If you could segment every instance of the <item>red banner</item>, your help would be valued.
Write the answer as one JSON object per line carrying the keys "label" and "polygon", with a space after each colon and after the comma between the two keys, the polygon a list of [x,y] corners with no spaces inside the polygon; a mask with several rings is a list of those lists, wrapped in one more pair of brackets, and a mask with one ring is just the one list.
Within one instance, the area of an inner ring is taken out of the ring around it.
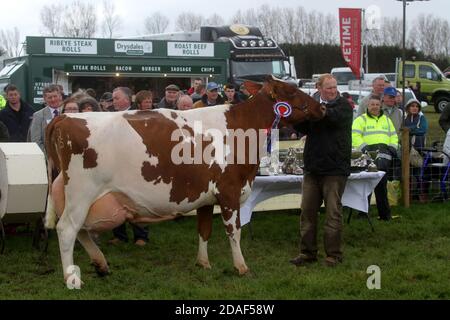
{"label": "red banner", "polygon": [[361,74],[361,9],[339,8],[340,41],[342,54],[347,64],[358,79],[360,79]]}

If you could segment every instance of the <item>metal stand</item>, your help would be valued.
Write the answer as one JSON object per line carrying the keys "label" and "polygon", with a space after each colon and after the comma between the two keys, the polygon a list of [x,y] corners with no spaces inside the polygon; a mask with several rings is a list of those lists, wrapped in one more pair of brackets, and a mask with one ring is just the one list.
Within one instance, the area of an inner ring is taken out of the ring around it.
{"label": "metal stand", "polygon": [[48,230],[45,228],[44,223],[44,216],[40,215],[39,219],[36,221],[35,228],[33,232],[33,238],[32,245],[36,250],[41,251],[45,254],[47,253],[48,245]]}
{"label": "metal stand", "polygon": [[[363,212],[368,221],[369,224],[371,228],[372,232],[375,232],[370,216],[368,212],[367,213]],[[353,211],[353,209],[351,208],[349,208],[349,213],[347,221],[348,224],[350,224],[351,218]]]}

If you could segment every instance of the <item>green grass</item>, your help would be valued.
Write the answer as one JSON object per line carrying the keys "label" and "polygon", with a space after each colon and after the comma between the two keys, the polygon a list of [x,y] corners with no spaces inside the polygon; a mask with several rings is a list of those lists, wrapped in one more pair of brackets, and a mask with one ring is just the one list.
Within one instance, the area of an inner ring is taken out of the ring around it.
{"label": "green grass", "polygon": [[[238,276],[232,266],[231,251],[220,217],[215,215],[212,237],[208,246],[212,270],[204,270],[194,266],[197,250],[196,218],[188,217],[179,220],[152,225],[150,231],[150,243],[143,249],[127,243],[116,247],[105,245],[110,233],[102,236],[102,250],[110,263],[112,275],[100,279],[89,264],[89,258],[82,248],[77,244],[74,257],[82,272],[82,280],[86,283],[81,290],[68,290],[63,282],[56,234],[51,234],[48,258],[44,259],[32,248],[30,236],[25,233],[7,237],[6,252],[0,259],[0,299],[223,299],[450,299],[448,284],[450,277],[450,219],[448,203],[436,204],[417,205],[409,209],[395,207],[392,214],[400,214],[402,218],[386,223],[375,219],[376,212],[372,212],[373,221],[376,231],[372,234],[366,219],[352,219],[350,226],[345,223],[344,236],[344,263],[336,268],[327,268],[322,264],[323,254],[321,239],[319,243],[321,262],[307,267],[295,267],[287,261],[297,255],[299,239],[299,217],[296,211],[264,213],[255,213],[252,225],[254,235],[252,240],[248,226],[243,227],[241,246],[251,273],[243,277]],[[366,283],[368,276],[366,270],[369,265],[378,265],[381,269],[381,290],[367,290]]]}

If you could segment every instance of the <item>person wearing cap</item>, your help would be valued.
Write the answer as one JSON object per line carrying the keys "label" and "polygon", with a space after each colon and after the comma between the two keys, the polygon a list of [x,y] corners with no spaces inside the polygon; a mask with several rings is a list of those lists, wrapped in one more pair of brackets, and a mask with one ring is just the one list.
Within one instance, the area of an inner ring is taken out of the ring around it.
{"label": "person wearing cap", "polygon": [[383,90],[383,100],[382,109],[384,114],[391,119],[392,122],[398,135],[400,134],[400,129],[402,125],[403,121],[403,113],[401,109],[397,106],[396,102],[397,90],[393,87],[388,87]]}
{"label": "person wearing cap", "polygon": [[87,97],[82,99],[81,99],[78,104],[79,105],[79,109],[81,113],[88,112],[99,112],[101,111],[99,106],[96,100],[90,96]]}
{"label": "person wearing cap", "polygon": [[176,110],[177,109],[176,105],[178,99],[180,95],[180,89],[177,85],[173,84],[169,84],[165,89],[165,97],[158,103],[157,108],[158,109],[163,108]]}
{"label": "person wearing cap", "polygon": [[198,101],[194,104],[193,108],[199,108],[212,106],[224,104],[225,102],[223,98],[219,95],[218,91],[219,87],[217,83],[213,82],[209,82],[207,85],[206,89],[206,94]]}
{"label": "person wearing cap", "polygon": [[113,104],[113,97],[111,92],[106,92],[101,96],[100,100],[100,104],[102,111],[113,112],[115,111]]}
{"label": "person wearing cap", "polygon": [[[372,80],[372,90],[371,94],[380,96],[382,98],[384,92],[385,84],[385,79],[383,76],[379,76]],[[357,116],[359,116],[366,113],[367,111],[368,102],[370,97],[370,95],[365,97],[361,100],[359,104]]]}
{"label": "person wearing cap", "polygon": [[[370,95],[367,112],[355,119],[352,125],[352,147],[363,152],[368,151],[378,151],[375,163],[378,169],[386,172],[375,188],[376,202],[378,212],[380,220],[388,221],[392,218],[388,198],[387,188],[388,178],[387,172],[391,166],[398,149],[398,138],[392,121],[386,116],[381,108],[381,104],[380,97],[375,95]],[[371,194],[369,195],[368,200],[370,205]]]}

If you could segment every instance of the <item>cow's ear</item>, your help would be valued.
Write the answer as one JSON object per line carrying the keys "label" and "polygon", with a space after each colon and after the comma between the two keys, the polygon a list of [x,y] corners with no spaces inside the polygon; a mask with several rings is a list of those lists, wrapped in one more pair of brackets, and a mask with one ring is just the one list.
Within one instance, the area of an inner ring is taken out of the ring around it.
{"label": "cow's ear", "polygon": [[252,81],[245,81],[244,84],[245,88],[248,90],[251,95],[255,95],[261,90],[262,86],[263,85]]}

